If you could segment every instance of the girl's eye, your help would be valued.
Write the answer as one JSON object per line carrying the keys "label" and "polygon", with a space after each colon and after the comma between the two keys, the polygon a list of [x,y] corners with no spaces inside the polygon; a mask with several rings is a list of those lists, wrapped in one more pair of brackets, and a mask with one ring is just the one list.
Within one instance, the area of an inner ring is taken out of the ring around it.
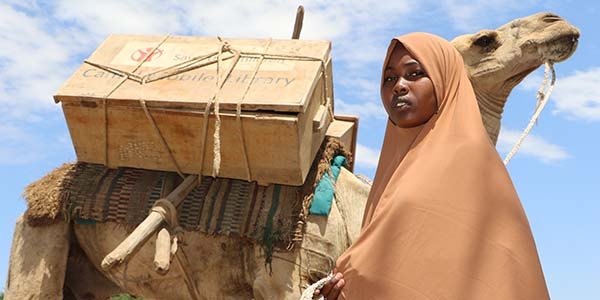
{"label": "girl's eye", "polygon": [[384,82],[388,83],[391,82],[396,82],[398,78],[397,76],[387,76],[384,78]]}
{"label": "girl's eye", "polygon": [[425,72],[421,70],[415,70],[417,71],[410,72],[407,77],[410,78],[418,78],[426,76]]}

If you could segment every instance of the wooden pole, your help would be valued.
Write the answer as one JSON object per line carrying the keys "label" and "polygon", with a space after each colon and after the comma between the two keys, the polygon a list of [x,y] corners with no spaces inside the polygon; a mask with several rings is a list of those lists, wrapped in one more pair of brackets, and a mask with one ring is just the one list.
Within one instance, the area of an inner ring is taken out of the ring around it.
{"label": "wooden pole", "polygon": [[[101,266],[104,270],[109,270],[110,268],[123,262],[151,235],[160,227],[164,220],[160,213],[152,211],[141,224],[136,227],[134,231],[103,259]],[[172,202],[175,207],[177,207],[189,193],[195,188],[198,181],[198,175],[188,175],[181,184],[166,197],[166,199]]]}
{"label": "wooden pole", "polygon": [[300,5],[297,10],[296,16],[293,33],[292,35],[292,39],[299,39],[303,24],[304,12],[304,6]]}
{"label": "wooden pole", "polygon": [[158,231],[155,247],[154,268],[157,273],[163,275],[167,273],[170,267],[171,249],[171,237],[168,230],[165,227]]}

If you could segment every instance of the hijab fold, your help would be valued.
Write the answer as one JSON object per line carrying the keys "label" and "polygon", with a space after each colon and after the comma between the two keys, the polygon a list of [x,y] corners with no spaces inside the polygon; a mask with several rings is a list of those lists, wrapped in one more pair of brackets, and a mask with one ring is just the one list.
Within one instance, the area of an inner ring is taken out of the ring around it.
{"label": "hijab fold", "polygon": [[547,289],[528,220],[506,169],[485,131],[474,93],[463,65],[462,57],[449,42],[437,36],[425,33],[411,33],[391,40],[383,66],[384,70],[395,45],[400,42],[423,67],[433,83],[440,110],[428,122],[418,127],[406,129],[396,127],[388,120],[378,167],[365,211],[360,238],[337,260],[337,269],[343,273],[346,284],[342,291],[343,299],[393,299],[464,300],[549,299]]}

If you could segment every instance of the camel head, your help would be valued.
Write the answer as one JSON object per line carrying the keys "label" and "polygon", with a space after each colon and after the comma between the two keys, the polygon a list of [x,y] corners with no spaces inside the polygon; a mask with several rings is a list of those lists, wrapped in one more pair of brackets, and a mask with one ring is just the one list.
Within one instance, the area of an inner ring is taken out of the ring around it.
{"label": "camel head", "polygon": [[539,13],[523,18],[516,19],[494,30],[482,30],[473,34],[462,35],[455,38],[452,43],[462,55],[468,73],[477,97],[486,129],[495,145],[500,130],[501,116],[504,106],[511,91],[518,84],[528,75],[547,61],[552,63],[564,61],[574,53],[580,34],[578,29],[559,16],[551,13]]}

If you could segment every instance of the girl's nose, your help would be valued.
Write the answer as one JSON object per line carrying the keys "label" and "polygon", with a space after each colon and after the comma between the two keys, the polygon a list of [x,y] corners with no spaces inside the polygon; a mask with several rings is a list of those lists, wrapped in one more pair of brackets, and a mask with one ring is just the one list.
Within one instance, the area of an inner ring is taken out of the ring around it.
{"label": "girl's nose", "polygon": [[394,94],[400,96],[404,95],[408,93],[408,87],[406,82],[404,78],[400,77],[394,86],[393,90]]}

